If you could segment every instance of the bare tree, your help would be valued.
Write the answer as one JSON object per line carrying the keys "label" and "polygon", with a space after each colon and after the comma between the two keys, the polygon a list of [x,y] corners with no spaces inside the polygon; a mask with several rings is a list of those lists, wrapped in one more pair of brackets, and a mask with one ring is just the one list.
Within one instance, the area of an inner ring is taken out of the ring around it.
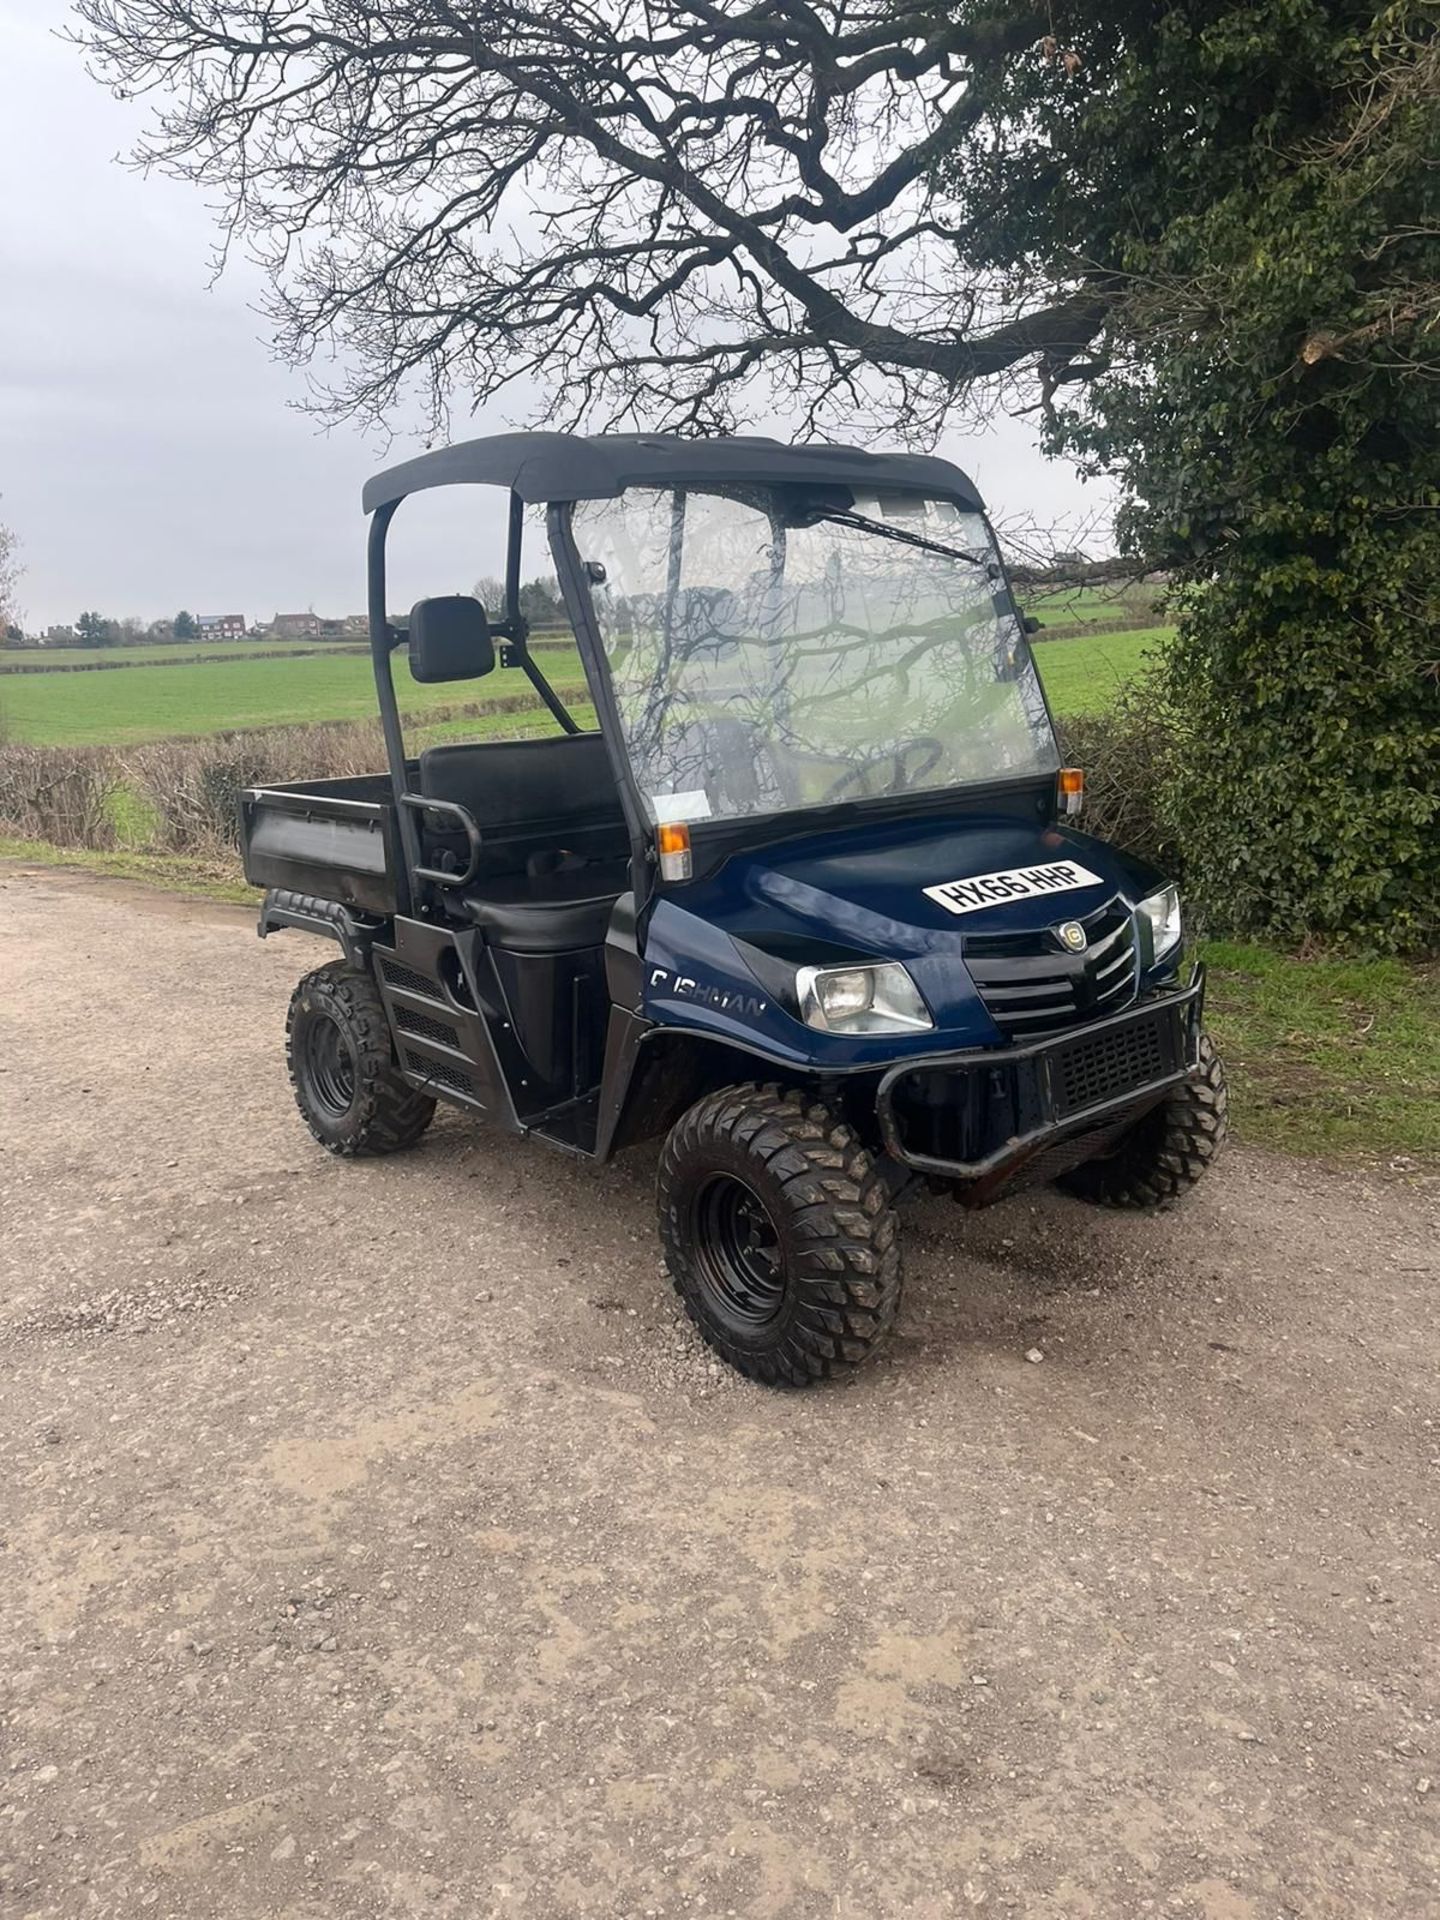
{"label": "bare tree", "polygon": [[[1083,370],[1107,308],[1105,277],[1078,267],[1066,281],[975,265],[966,238],[995,213],[995,148],[984,129],[1017,69],[1048,62],[1062,83],[1080,64],[1050,37],[1051,5],[992,0],[558,0],[309,0],[79,0],[80,39],[98,76],[123,95],[158,95],[154,122],[137,158],[207,187],[224,206],[228,243],[244,244],[269,270],[279,348],[295,364],[332,354],[340,372],[314,388],[318,410],[383,420],[401,391],[419,386],[438,425],[455,390],[484,402],[516,383],[540,389],[545,418],[722,429],[755,400],[754,381],[808,420],[867,418],[925,436],[965,389],[1031,372],[1047,390]],[[967,139],[986,151],[973,179],[947,161]]]}
{"label": "bare tree", "polygon": [[0,638],[4,637],[12,625],[18,625],[20,611],[16,601],[16,593],[23,568],[18,558],[19,541],[14,532],[6,525],[0,523]]}

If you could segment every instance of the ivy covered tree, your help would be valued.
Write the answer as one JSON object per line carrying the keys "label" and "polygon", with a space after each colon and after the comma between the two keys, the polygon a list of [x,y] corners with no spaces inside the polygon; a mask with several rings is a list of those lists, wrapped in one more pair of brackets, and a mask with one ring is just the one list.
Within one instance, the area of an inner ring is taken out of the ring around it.
{"label": "ivy covered tree", "polygon": [[1116,291],[1082,382],[1067,368],[1046,384],[1043,403],[1053,444],[1125,477],[1130,494],[1120,524],[1128,550],[1172,571],[1181,629],[1158,686],[1178,724],[1167,810],[1184,848],[1191,890],[1213,925],[1302,941],[1311,936],[1422,951],[1440,939],[1440,38],[1440,7],[1273,3],[1139,10],[1082,41],[1077,57],[1108,74],[1105,87],[1078,91],[1052,72],[1019,74],[1001,115],[1027,131],[993,158],[1009,192],[1031,196],[1032,218],[1015,232],[1012,270],[1062,273],[1078,243]]}
{"label": "ivy covered tree", "polygon": [[718,430],[777,406],[802,425],[929,435],[968,404],[1040,408],[1055,445],[1123,476],[1130,493],[1122,530],[1135,553],[1190,586],[1168,682],[1187,742],[1176,789],[1194,885],[1215,919],[1249,929],[1419,946],[1436,935],[1435,647],[1436,0],[1203,0],[1187,5],[1091,0],[553,0],[314,0],[302,10],[243,0],[80,0],[81,38],[102,80],[161,100],[141,157],[216,194],[230,234],[269,266],[276,339],[297,364],[337,349],[327,410],[380,418],[417,388],[442,427],[452,391],[477,401],[539,385],[546,418]]}

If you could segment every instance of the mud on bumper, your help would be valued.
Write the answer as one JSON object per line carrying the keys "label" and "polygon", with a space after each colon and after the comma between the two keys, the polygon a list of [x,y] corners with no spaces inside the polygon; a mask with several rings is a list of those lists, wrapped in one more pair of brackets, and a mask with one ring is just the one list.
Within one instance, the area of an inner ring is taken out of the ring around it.
{"label": "mud on bumper", "polygon": [[876,1096],[879,1125],[888,1153],[914,1171],[964,1185],[964,1197],[977,1204],[1020,1182],[1050,1177],[1097,1154],[1197,1068],[1205,981],[1203,966],[1196,965],[1187,986],[1156,994],[1119,1014],[1024,1045],[922,1057],[894,1065],[881,1079]]}

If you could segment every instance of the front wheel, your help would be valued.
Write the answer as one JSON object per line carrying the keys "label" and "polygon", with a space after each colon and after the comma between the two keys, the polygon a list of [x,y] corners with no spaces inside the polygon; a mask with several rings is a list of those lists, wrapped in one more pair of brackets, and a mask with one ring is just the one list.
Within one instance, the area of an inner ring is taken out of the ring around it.
{"label": "front wheel", "polygon": [[1223,1064],[1208,1035],[1202,1035],[1196,1077],[1176,1087],[1122,1136],[1109,1155],[1081,1164],[1058,1178],[1056,1185],[1075,1197],[1109,1207],[1154,1210],[1169,1208],[1196,1184],[1217,1158],[1228,1132],[1228,1097]]}
{"label": "front wheel", "polygon": [[383,1002],[371,974],[338,960],[303,977],[292,995],[286,1027],[286,1055],[290,1079],[300,1111],[313,1137],[332,1154],[344,1157],[383,1155],[414,1145],[433,1118],[436,1101],[405,1082],[397,1066]]}
{"label": "front wheel", "polygon": [[893,1326],[902,1290],[897,1224],[884,1181],[852,1130],[823,1105],[775,1088],[742,1084],[699,1100],[675,1125],[663,1150],[658,1185],[660,1228],[667,1266],[686,1311],[709,1345],[733,1368],[768,1385],[804,1386],[858,1366],[870,1357]]}

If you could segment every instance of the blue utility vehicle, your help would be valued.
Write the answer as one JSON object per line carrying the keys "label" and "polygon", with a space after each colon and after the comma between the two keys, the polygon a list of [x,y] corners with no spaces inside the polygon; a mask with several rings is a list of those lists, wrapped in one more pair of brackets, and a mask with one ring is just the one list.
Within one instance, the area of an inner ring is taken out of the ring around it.
{"label": "blue utility vehicle", "polygon": [[[704,1339],[732,1366],[767,1383],[802,1385],[864,1362],[895,1320],[902,1285],[896,1199],[919,1179],[979,1206],[1041,1180],[1098,1204],[1159,1208],[1178,1198],[1210,1165],[1226,1132],[1223,1070],[1202,1028],[1203,973],[1181,974],[1181,905],[1167,876],[1078,830],[1082,777],[1061,766],[1051,717],[991,528],[971,480],[943,460],[770,440],[511,434],[448,447],[385,471],[368,484],[370,641],[389,765],[383,773],[246,792],[242,818],[246,874],[266,890],[259,932],[296,926],[338,942],[340,956],[299,983],[290,1008],[286,1050],[299,1108],[320,1145],[345,1156],[391,1152],[417,1142],[441,1101],[596,1161],[660,1135],[659,1230],[675,1287]],[[455,484],[507,489],[510,535],[504,608],[463,596],[431,597],[393,619],[386,598],[386,532],[408,495]],[[522,670],[554,722],[548,735],[407,749],[391,663],[402,646],[416,682],[478,682],[498,664]],[[586,731],[547,678],[521,610],[522,561],[537,536],[547,541],[598,725]]]}

